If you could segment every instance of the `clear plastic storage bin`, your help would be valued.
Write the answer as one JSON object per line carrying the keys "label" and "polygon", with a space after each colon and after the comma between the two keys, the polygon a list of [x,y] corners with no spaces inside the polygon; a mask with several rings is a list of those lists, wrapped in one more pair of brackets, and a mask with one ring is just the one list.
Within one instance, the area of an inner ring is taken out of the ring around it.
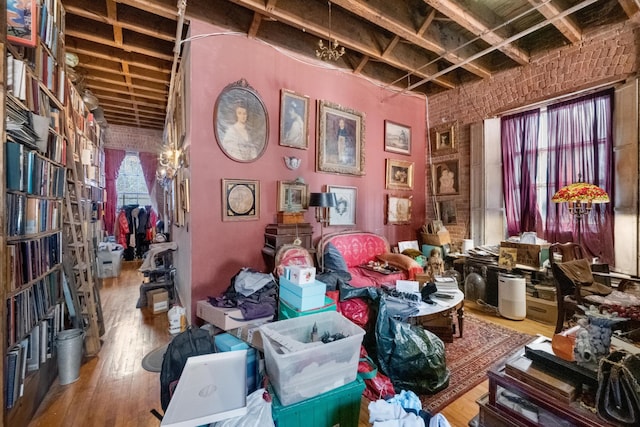
{"label": "clear plastic storage bin", "polygon": [[[364,330],[335,311],[330,311],[264,324],[259,328],[263,337],[266,369],[271,383],[282,405],[286,406],[327,392],[353,382],[356,377],[361,343],[365,334]],[[325,335],[334,336],[341,333],[344,337],[328,343],[310,342],[315,325],[317,329],[317,335],[320,339]]]}

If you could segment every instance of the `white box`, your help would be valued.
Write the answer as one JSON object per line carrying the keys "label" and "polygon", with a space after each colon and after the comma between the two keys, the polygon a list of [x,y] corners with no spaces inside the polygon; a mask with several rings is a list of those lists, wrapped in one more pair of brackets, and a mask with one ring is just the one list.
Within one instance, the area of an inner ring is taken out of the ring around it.
{"label": "white box", "polygon": [[[265,353],[266,371],[280,401],[285,406],[319,395],[352,382],[356,379],[361,344],[365,333],[363,329],[335,311],[329,311],[265,324],[260,327]],[[311,334],[315,324],[319,338],[326,334],[332,335],[342,333],[345,337],[326,344],[319,342],[310,343]],[[275,339],[286,342],[287,346],[296,350],[288,353],[281,353],[279,344]]]}
{"label": "white box", "polygon": [[97,270],[97,274],[99,278],[118,277],[120,273],[124,250],[116,250],[114,251],[98,251],[96,260]]}
{"label": "white box", "polygon": [[287,266],[284,270],[284,277],[291,282],[295,284],[302,285],[316,282],[315,281],[316,269],[313,267]]}
{"label": "white box", "polygon": [[263,319],[241,320],[243,317],[241,310],[237,308],[215,307],[205,300],[197,301],[196,312],[196,316],[226,331],[232,329],[253,323],[258,323],[262,321],[268,321],[274,318],[271,316]]}

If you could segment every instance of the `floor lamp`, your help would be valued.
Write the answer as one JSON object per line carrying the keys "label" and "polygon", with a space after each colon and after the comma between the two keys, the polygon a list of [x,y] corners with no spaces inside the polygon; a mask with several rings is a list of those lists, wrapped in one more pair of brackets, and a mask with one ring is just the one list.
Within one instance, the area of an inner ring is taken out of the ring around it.
{"label": "floor lamp", "polygon": [[574,216],[577,226],[578,244],[582,247],[581,236],[581,224],[584,217],[588,215],[591,210],[594,203],[607,203],[610,201],[607,192],[601,188],[595,185],[582,182],[577,182],[564,187],[554,194],[551,200],[556,203],[560,203],[564,202],[568,203],[569,212]]}
{"label": "floor lamp", "polygon": [[[337,206],[337,200],[335,194],[330,192],[323,193],[311,193],[310,195],[309,206],[315,207],[316,222],[320,223],[321,231],[321,236],[317,246],[318,251],[323,240],[323,233],[324,227],[328,224],[329,220],[328,209]],[[316,256],[319,256],[320,262],[320,272],[324,272],[324,255],[317,253]]]}

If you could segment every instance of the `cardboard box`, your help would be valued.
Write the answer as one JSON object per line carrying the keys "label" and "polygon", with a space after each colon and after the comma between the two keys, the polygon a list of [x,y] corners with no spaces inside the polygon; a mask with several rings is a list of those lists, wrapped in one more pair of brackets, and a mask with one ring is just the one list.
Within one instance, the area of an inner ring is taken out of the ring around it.
{"label": "cardboard box", "polygon": [[549,255],[548,251],[549,245],[545,245],[527,244],[504,241],[500,243],[500,248],[512,249],[516,249],[515,254],[515,263],[528,267],[537,269],[540,268]]}
{"label": "cardboard box", "polygon": [[527,304],[526,315],[527,318],[549,324],[555,324],[557,320],[558,311],[556,302],[533,297],[527,295],[526,300]]}
{"label": "cardboard box", "polygon": [[262,337],[259,330],[260,324],[251,323],[246,325],[226,331],[230,334],[240,339],[245,342],[252,347],[264,353],[264,348],[263,344]]}
{"label": "cardboard box", "polygon": [[243,316],[241,310],[237,308],[215,307],[205,300],[197,301],[196,310],[196,316],[226,331],[260,321],[265,321],[272,320],[273,316],[262,319],[242,320]]}
{"label": "cardboard box", "polygon": [[146,292],[148,306],[154,315],[155,314],[169,311],[169,299],[168,292],[164,289],[154,289]]}
{"label": "cardboard box", "polygon": [[450,233],[446,230],[438,232],[434,234],[425,233],[421,233],[422,243],[428,245],[440,246],[451,243]]}
{"label": "cardboard box", "polygon": [[300,285],[315,283],[316,267],[289,266],[285,266],[284,269],[284,278],[291,282]]}

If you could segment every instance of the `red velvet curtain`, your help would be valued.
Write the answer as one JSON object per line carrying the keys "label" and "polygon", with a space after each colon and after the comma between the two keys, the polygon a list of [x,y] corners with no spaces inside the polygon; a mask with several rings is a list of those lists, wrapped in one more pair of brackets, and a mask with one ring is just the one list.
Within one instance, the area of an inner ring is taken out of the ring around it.
{"label": "red velvet curtain", "polygon": [[538,145],[540,109],[533,110],[501,118],[501,128],[503,172],[503,187],[507,225],[509,236],[516,236],[525,231],[538,231],[540,215],[537,206],[536,188],[538,163]]}
{"label": "red velvet curtain", "polygon": [[[584,182],[597,185],[605,190],[613,201],[613,143],[612,138],[613,90],[608,90],[551,106],[548,110],[548,136],[549,140],[548,173],[546,229],[545,238],[551,242],[578,241],[576,219],[569,213],[567,203],[554,203],[550,201],[555,192],[566,185],[576,182]],[[594,204],[593,210],[581,220],[581,239],[583,248],[593,256],[599,257],[600,262],[614,264],[613,231],[613,207],[611,202],[606,204]]]}
{"label": "red velvet curtain", "polygon": [[127,152],[123,150],[105,148],[105,182],[107,197],[105,205],[104,224],[107,235],[113,235],[115,218],[116,216],[117,200],[116,181],[121,164]]}
{"label": "red velvet curtain", "polygon": [[158,196],[156,176],[156,172],[158,164],[158,153],[139,152],[139,158],[145,181],[150,197],[153,209],[158,213],[159,205],[157,198]]}

